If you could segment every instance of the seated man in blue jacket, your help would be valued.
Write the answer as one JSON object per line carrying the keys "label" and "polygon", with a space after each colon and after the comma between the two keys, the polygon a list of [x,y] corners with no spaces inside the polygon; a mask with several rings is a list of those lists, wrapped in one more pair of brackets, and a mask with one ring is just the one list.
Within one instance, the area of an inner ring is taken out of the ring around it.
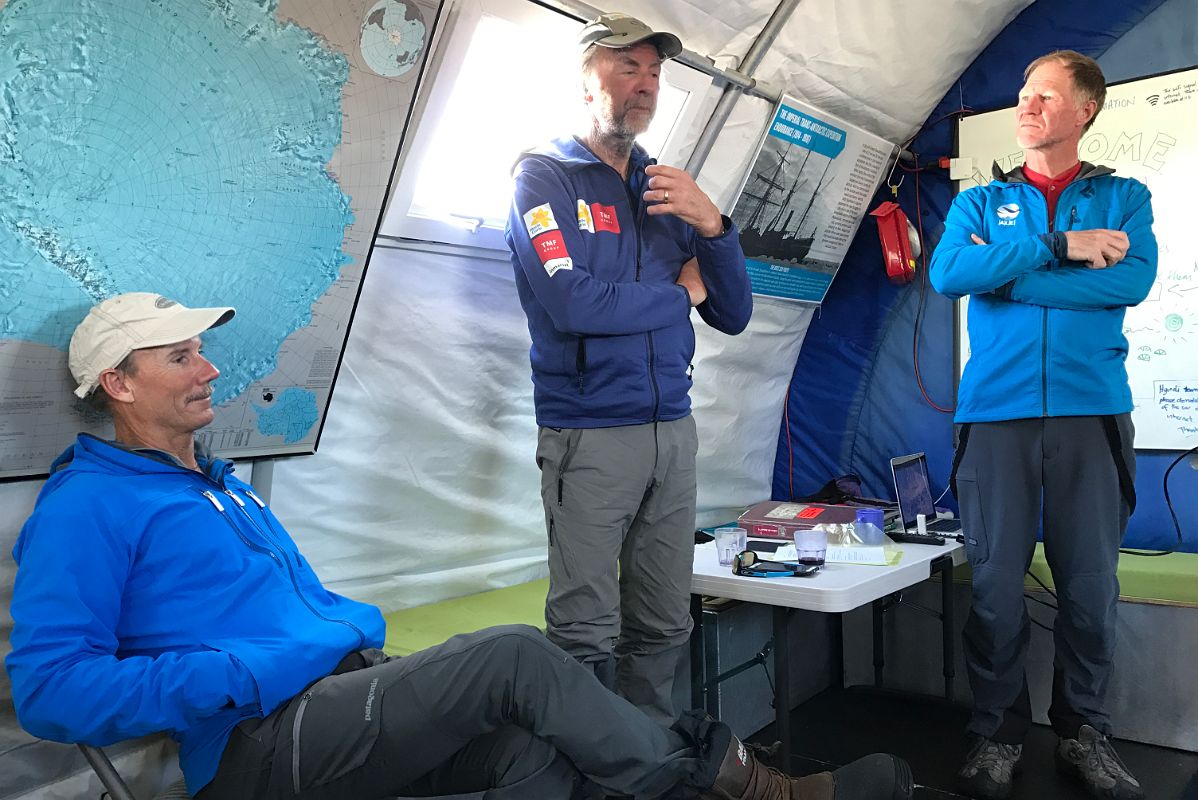
{"label": "seated man in blue jacket", "polygon": [[409,657],[388,659],[378,649],[385,630],[379,610],[327,591],[272,512],[227,464],[204,451],[193,434],[213,420],[212,383],[220,373],[203,355],[199,334],[234,317],[232,308],[191,309],[154,294],[130,293],[100,302],[77,328],[70,344],[70,365],[81,397],[91,396],[113,416],[115,441],[83,435],[57,461],[13,552],[19,566],[14,590],[12,650],[6,661],[18,717],[26,730],[45,739],[101,745],[166,729],[178,741],[187,788],[201,800],[419,797],[487,790],[487,798],[568,799],[595,788],[639,798],[858,800],[911,797],[911,777],[905,762],[887,755],[872,755],[833,772],[795,780],[759,764],[722,724],[691,713],[667,729],[603,687],[592,674],[530,627],[506,626],[465,635]]}

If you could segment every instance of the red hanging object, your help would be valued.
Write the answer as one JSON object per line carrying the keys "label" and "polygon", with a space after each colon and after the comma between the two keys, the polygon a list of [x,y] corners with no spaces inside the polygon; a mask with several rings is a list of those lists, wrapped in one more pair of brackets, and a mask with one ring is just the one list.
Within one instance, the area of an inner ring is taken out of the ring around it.
{"label": "red hanging object", "polygon": [[890,281],[897,285],[904,285],[914,281],[916,261],[912,251],[909,219],[896,202],[886,201],[869,213],[876,218],[886,272]]}

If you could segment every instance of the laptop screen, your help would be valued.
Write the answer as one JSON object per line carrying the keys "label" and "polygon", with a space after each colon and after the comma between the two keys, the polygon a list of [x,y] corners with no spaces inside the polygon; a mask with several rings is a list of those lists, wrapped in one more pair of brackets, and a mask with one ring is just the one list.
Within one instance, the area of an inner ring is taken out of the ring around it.
{"label": "laptop screen", "polygon": [[910,528],[915,526],[917,514],[925,514],[929,520],[934,520],[936,516],[933,499],[931,495],[925,455],[921,453],[891,459],[891,464],[899,510],[904,526]]}

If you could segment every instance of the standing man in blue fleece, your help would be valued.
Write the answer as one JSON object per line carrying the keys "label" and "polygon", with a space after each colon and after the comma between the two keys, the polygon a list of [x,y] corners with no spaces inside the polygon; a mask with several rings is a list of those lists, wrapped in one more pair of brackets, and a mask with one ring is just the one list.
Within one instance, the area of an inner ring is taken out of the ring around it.
{"label": "standing man in blue fleece", "polygon": [[657,164],[634,140],[646,130],[655,112],[662,62],[682,52],[680,40],[627,15],[612,13],[586,24],[580,35],[583,99],[591,113],[590,129],[582,136],[561,138],[520,157],[515,169],[516,192],[506,230],[520,299],[528,319],[538,435],[537,455],[548,534],[550,585],[545,612],[549,639],[592,669],[603,682],[663,723],[676,717],[672,694],[678,657],[690,631],[689,600],[696,502],[696,433],[689,397],[695,340],[689,314],[693,307],[710,326],[732,335],[744,330],[752,311],[751,294],[737,230],[684,170]]}
{"label": "standing man in blue fleece", "polygon": [[965,655],[975,704],[968,730],[976,738],[959,776],[961,788],[978,798],[1007,798],[1032,718],[1024,666],[1030,631],[1022,583],[1042,523],[1045,551],[1058,594],[1052,700],[1048,715],[1058,736],[1057,769],[1081,780],[1096,797],[1141,798],[1144,792],[1113,750],[1105,701],[1115,642],[1118,549],[1135,504],[1132,399],[1125,367],[1128,345],[1122,331],[1126,308],[1144,301],[1156,276],[1157,253],[1149,191],[1139,182],[1114,176],[1111,169],[1078,161],[1078,143],[1104,105],[1105,78],[1094,60],[1072,51],[1057,51],[1029,64],[1016,111],[1016,136],[1026,163],[1005,175],[995,168],[995,182],[961,193],[954,202],[932,261],[930,279],[937,290],[953,299],[969,296],[968,329],[971,351],[960,385],[955,419],[960,425],[954,475],[973,575],[972,609],[965,628]]}
{"label": "standing man in blue fleece", "polygon": [[327,591],[265,502],[195,441],[194,432],[213,420],[212,383],[220,373],[202,354],[200,333],[233,317],[232,308],[189,309],[155,294],[128,293],[93,307],[70,341],[70,362],[80,397],[91,396],[112,414],[116,438],[111,442],[84,435],[58,459],[14,550],[18,568],[12,604],[12,651],[6,659],[18,719],[34,736],[100,745],[165,729],[180,743],[180,760],[189,790],[200,800],[358,800],[481,792],[493,800],[574,800],[594,792],[675,800],[911,800],[911,771],[900,758],[874,754],[837,770],[795,779],[761,765],[723,724],[691,712],[669,729],[656,724],[529,626],[504,626],[466,634],[405,658],[386,658],[377,648],[385,635],[379,610]]}

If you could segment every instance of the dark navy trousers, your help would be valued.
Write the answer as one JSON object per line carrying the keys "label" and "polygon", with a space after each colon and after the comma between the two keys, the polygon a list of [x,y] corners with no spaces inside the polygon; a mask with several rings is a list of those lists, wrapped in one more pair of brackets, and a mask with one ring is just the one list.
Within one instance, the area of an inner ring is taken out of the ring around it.
{"label": "dark navy trousers", "polygon": [[1032,720],[1024,663],[1032,630],[1024,597],[1024,577],[1033,557],[1038,529],[1043,526],[1045,555],[1055,583],[1059,606],[1054,627],[1054,677],[1049,717],[1058,735],[1074,739],[1082,723],[1108,734],[1111,730],[1104,702],[1112,668],[1119,587],[1116,572],[1118,553],[1130,512],[1127,482],[1134,484],[1135,463],[1130,413],[1104,419],[1099,416],[1044,418],[970,424],[956,469],[956,488],[973,578],[972,607],[964,631],[964,650],[974,703],[969,731],[1010,745],[1022,742]]}

